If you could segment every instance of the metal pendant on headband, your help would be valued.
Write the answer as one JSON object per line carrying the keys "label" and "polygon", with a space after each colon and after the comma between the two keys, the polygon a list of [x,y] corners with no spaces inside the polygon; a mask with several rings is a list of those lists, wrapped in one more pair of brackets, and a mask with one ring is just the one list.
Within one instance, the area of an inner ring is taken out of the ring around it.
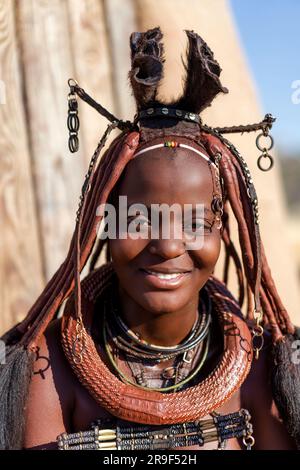
{"label": "metal pendant on headband", "polygon": [[68,84],[70,88],[70,91],[68,95],[68,112],[67,125],[69,132],[68,146],[71,153],[74,153],[78,151],[79,147],[78,131],[80,126],[78,115],[78,105],[77,98],[75,92],[75,86],[78,83],[73,79],[69,79]]}
{"label": "metal pendant on headband", "polygon": [[[258,158],[257,165],[260,170],[265,172],[271,170],[274,164],[274,160],[272,156],[267,152],[273,148],[274,142],[273,137],[269,133],[270,130],[275,119],[270,113],[265,116],[266,124],[264,128],[263,126],[263,131],[257,136],[256,141],[256,146],[262,153]],[[269,139],[269,145],[267,146],[261,144],[261,139],[265,139],[263,138]],[[266,162],[266,167],[263,163],[263,161]]]}

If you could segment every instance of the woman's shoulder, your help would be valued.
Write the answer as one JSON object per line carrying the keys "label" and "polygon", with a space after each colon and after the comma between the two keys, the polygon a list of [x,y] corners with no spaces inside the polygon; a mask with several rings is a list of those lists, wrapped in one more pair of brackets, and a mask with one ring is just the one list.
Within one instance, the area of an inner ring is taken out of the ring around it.
{"label": "woman's shoulder", "polygon": [[62,372],[71,369],[64,354],[61,342],[61,323],[62,319],[58,318],[51,322],[37,343],[36,348],[36,357],[34,363],[34,375],[39,374],[44,380],[48,380],[51,375],[60,375],[64,377]]}
{"label": "woman's shoulder", "polygon": [[75,391],[74,393],[75,379],[71,369],[64,355],[60,340],[61,319],[56,319],[51,322],[44,333],[37,342],[36,349],[36,354],[33,365],[33,372],[30,384],[26,408],[25,448],[46,445],[47,448],[55,443],[57,436],[61,433],[70,430],[72,425],[72,411],[74,404]]}

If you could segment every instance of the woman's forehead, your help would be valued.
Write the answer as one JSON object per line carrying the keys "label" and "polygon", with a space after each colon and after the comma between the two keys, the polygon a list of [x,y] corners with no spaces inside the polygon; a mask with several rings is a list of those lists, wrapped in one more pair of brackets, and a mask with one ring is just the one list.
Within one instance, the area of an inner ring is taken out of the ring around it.
{"label": "woman's forehead", "polygon": [[120,193],[125,194],[129,197],[135,198],[150,195],[157,197],[176,197],[181,200],[185,196],[191,199],[197,199],[209,196],[212,197],[213,181],[213,171],[210,167],[209,163],[193,152],[188,150],[179,148],[176,149],[162,148],[151,150],[133,159],[127,166],[120,185]]}

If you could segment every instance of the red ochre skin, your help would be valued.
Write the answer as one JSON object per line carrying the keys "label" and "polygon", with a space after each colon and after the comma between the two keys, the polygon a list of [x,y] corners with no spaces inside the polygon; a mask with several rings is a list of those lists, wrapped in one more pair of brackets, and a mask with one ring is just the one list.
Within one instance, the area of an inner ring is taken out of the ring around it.
{"label": "red ochre skin", "polygon": [[[221,238],[210,208],[213,190],[212,175],[206,161],[193,152],[185,149],[162,148],[149,151],[135,159],[127,165],[119,187],[119,194],[128,196],[128,205],[133,203],[154,204],[190,204],[203,203],[206,209],[204,216],[204,246],[199,250],[187,251],[184,242],[186,234],[180,239],[119,239],[109,241],[109,247],[120,287],[119,293],[123,316],[127,324],[149,342],[163,346],[178,344],[189,332],[194,322],[199,298],[199,292],[213,272],[220,254]],[[39,343],[39,353],[34,367],[35,373],[31,382],[26,410],[27,419],[24,448],[56,448],[56,438],[60,433],[87,430],[94,419],[110,416],[96,402],[78,381],[64,355],[60,342],[60,320],[55,320],[48,328]],[[224,414],[234,412],[242,407],[250,410],[254,429],[255,449],[294,449],[293,445],[280,419],[271,394],[267,356],[268,338],[266,338],[266,347],[258,361],[254,360],[250,373],[241,387],[217,412]],[[161,282],[144,271],[148,269],[160,272],[171,272],[184,271],[183,276],[175,283]],[[221,351],[218,336],[212,332],[212,341],[206,365],[207,370],[214,364]],[[240,440],[233,439],[227,442],[226,449],[238,450],[244,447]],[[216,442],[205,445],[199,450],[216,448]],[[143,224],[147,231],[145,217]]]}

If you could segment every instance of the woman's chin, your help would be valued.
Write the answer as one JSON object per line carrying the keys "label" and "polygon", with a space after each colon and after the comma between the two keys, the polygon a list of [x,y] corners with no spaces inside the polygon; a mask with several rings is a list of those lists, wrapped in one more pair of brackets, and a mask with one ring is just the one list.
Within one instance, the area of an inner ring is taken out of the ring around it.
{"label": "woman's chin", "polygon": [[189,296],[182,296],[182,294],[178,292],[173,291],[169,292],[145,292],[142,297],[136,298],[136,302],[142,306],[146,310],[156,315],[164,313],[172,313],[181,310],[189,301]]}

